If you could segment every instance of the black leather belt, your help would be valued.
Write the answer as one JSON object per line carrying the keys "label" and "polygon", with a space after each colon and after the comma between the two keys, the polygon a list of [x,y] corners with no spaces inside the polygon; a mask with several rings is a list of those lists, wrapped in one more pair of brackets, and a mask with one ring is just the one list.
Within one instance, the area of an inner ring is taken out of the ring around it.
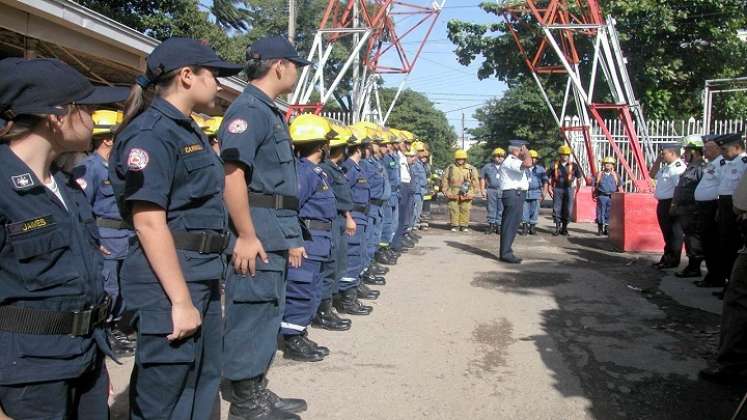
{"label": "black leather belt", "polygon": [[85,310],[68,312],[19,307],[10,305],[0,307],[0,331],[24,334],[85,336],[90,334],[95,328],[104,324],[108,317],[109,311],[109,299],[107,298],[103,303]]}
{"label": "black leather belt", "polygon": [[332,223],[330,222],[316,220],[310,219],[302,219],[303,223],[309,228],[307,229],[314,230],[331,231],[332,227]]}
{"label": "black leather belt", "polygon": [[172,231],[172,235],[175,243],[175,247],[182,250],[195,251],[203,254],[222,253],[228,245],[228,235],[209,231],[190,232],[182,231]]}
{"label": "black leather belt", "polygon": [[130,224],[122,220],[118,220],[102,218],[96,218],[96,226],[104,228],[117,229],[119,230],[124,229],[131,230],[134,228]]}
{"label": "black leather belt", "polygon": [[299,201],[297,197],[278,195],[249,192],[249,200],[250,206],[255,207],[278,209],[298,210]]}
{"label": "black leather belt", "polygon": [[371,199],[370,201],[369,199],[369,204],[371,204],[377,206],[383,206],[387,201],[388,200],[376,199]]}
{"label": "black leather belt", "polygon": [[597,195],[602,196],[608,196],[608,197],[612,195],[612,193],[603,193],[599,192],[598,194],[597,192]]}
{"label": "black leather belt", "polygon": [[367,214],[369,209],[368,205],[366,205],[354,204],[351,211],[356,212]]}

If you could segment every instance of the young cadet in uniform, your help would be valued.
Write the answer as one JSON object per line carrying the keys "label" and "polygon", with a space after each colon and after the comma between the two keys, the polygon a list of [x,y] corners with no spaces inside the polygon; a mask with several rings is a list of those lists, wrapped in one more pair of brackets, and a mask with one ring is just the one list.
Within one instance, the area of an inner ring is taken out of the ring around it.
{"label": "young cadet in uniform", "polygon": [[328,176],[319,165],[327,152],[329,139],[335,134],[327,120],[317,115],[305,114],[295,118],[290,126],[290,133],[298,159],[297,167],[299,190],[299,218],[311,234],[304,242],[305,253],[300,267],[289,267],[288,272],[288,280],[286,288],[286,304],[280,331],[284,342],[284,358],[305,362],[320,361],[329,354],[329,349],[321,346],[308,338],[307,329],[318,308],[322,293],[322,277],[323,263],[333,260],[332,228],[336,213],[335,197]]}
{"label": "young cadet in uniform", "polygon": [[391,182],[391,173],[389,169],[391,165],[391,142],[395,135],[392,131],[385,129],[379,129],[376,136],[378,140],[373,158],[377,164],[381,167],[389,193],[386,200],[381,206],[382,220],[379,235],[379,239],[373,244],[369,243],[369,250],[374,250],[368,257],[373,259],[373,263],[379,271],[388,272],[388,268],[381,266],[396,264],[396,257],[389,248],[390,236],[386,229],[391,229],[392,223],[393,208],[391,206],[392,198],[395,194]]}
{"label": "young cadet in uniform", "polygon": [[454,163],[450,164],[445,171],[441,183],[442,189],[449,201],[448,208],[450,217],[451,231],[469,232],[470,213],[472,201],[476,195],[482,195],[479,188],[481,188],[476,169],[467,162],[467,153],[462,149],[454,151]]}
{"label": "young cadet in uniform", "polygon": [[219,134],[226,175],[226,202],[236,243],[228,249],[232,256],[232,267],[228,267],[225,291],[226,313],[224,340],[223,383],[221,387],[223,398],[230,402],[229,419],[296,419],[294,412],[306,410],[306,401],[279,398],[267,388],[264,379],[276,352],[278,333],[284,311],[287,267],[300,268],[304,253],[302,232],[298,216],[298,181],[288,128],[284,120],[284,114],[273,102],[278,96],[291,92],[298,80],[298,68],[308,64],[284,36],[257,39],[246,51],[247,63],[245,69],[249,84],[226,112]]}
{"label": "young cadet in uniform", "polygon": [[425,145],[421,140],[413,143],[413,148],[417,155],[417,158],[411,166],[411,171],[415,182],[414,199],[414,207],[411,225],[413,231],[417,229],[419,224],[423,208],[423,199],[427,191],[427,178],[426,169],[421,160],[422,155],[425,151]]}
{"label": "young cadet in uniform", "polygon": [[504,211],[502,221],[500,244],[500,261],[518,265],[522,260],[514,255],[512,245],[521,222],[524,202],[529,185],[526,169],[533,165],[527,146],[528,142],[521,140],[511,140],[509,145],[508,155],[501,166],[499,174],[501,181]]}
{"label": "young cadet in uniform", "polygon": [[347,237],[355,235],[356,225],[351,213],[353,206],[352,192],[347,182],[341,164],[345,157],[345,149],[352,136],[352,132],[348,128],[334,125],[335,137],[330,140],[330,153],[328,158],[320,165],[331,180],[331,187],[335,196],[336,216],[332,232],[334,263],[323,264],[322,283],[322,296],[320,304],[312,325],[328,330],[337,331],[345,331],[350,329],[352,320],[339,317],[335,311],[332,304],[333,295],[338,294],[338,282],[345,273],[347,265]]}
{"label": "young cadet in uniform", "polygon": [[717,218],[718,224],[720,265],[724,271],[725,277],[729,281],[734,262],[742,243],[735,214],[733,210],[733,195],[739,182],[747,167],[747,156],[745,152],[743,139],[741,135],[736,133],[721,135],[715,141],[720,147],[723,158],[718,163],[720,170],[720,181],[718,191],[718,214]]}
{"label": "young cadet in uniform", "polygon": [[113,131],[122,121],[124,113],[110,110],[98,110],[91,115],[94,123],[93,137],[94,151],[73,170],[73,175],[88,199],[93,211],[104,254],[104,264],[103,269],[104,287],[112,302],[110,325],[112,337],[112,348],[117,358],[132,355],[134,351],[134,345],[117,324],[121,320],[125,307],[120,291],[120,277],[122,264],[127,253],[129,240],[134,234],[130,226],[123,222],[116,201],[108,173],[109,159],[113,146]]}
{"label": "young cadet in uniform", "polygon": [[596,220],[598,228],[597,235],[608,235],[609,216],[610,216],[612,200],[612,194],[619,190],[620,182],[619,177],[615,170],[616,161],[614,157],[608,156],[602,160],[603,170],[598,172],[595,181],[593,194],[597,201],[596,210]]}
{"label": "young cadet in uniform", "polygon": [[544,193],[548,178],[545,168],[537,164],[538,162],[538,153],[534,150],[529,150],[529,155],[532,160],[532,166],[527,169],[527,176],[529,185],[524,203],[521,235],[529,234],[533,235],[537,234],[535,228],[538,221],[540,204],[544,197]]}
{"label": "young cadet in uniform", "polygon": [[703,253],[702,244],[696,230],[695,205],[694,192],[703,175],[705,163],[703,159],[703,143],[700,135],[692,135],[683,139],[684,157],[687,167],[681,176],[674,192],[670,210],[670,214],[677,218],[682,227],[684,235],[685,248],[688,256],[688,264],[684,270],[678,272],[674,275],[681,278],[701,277],[700,267],[703,260]]}
{"label": "young cadet in uniform", "polygon": [[554,236],[561,235],[568,235],[568,225],[572,217],[572,212],[577,181],[582,176],[578,166],[570,160],[571,148],[567,145],[562,145],[558,150],[560,156],[559,160],[555,161],[550,176],[549,188],[552,188],[553,208],[553,217],[555,224]]}
{"label": "young cadet in uniform", "polygon": [[703,175],[694,192],[695,205],[696,231],[702,243],[703,252],[707,273],[703,279],[693,282],[697,287],[724,287],[726,275],[724,269],[720,266],[718,246],[719,242],[718,227],[716,220],[718,209],[718,190],[720,182],[720,173],[722,156],[720,148],[716,142],[718,135],[707,135],[703,137],[704,147],[704,156],[707,161],[703,171]]}
{"label": "young cadet in uniform", "polygon": [[387,146],[387,152],[382,160],[384,166],[387,171],[391,188],[391,195],[388,203],[383,210],[383,218],[381,248],[380,254],[376,256],[377,261],[382,264],[391,265],[395,263],[397,256],[391,248],[390,245],[397,227],[399,218],[399,206],[401,179],[399,160],[398,145],[401,141],[401,134],[398,130],[390,129],[389,135],[385,142]]}
{"label": "young cadet in uniform", "polygon": [[492,161],[483,166],[480,172],[481,191],[487,200],[487,217],[488,229],[485,234],[495,233],[500,235],[500,229],[502,213],[503,209],[502,205],[500,180],[498,175],[500,166],[505,158],[505,150],[499,147],[493,150],[492,155]]}
{"label": "young cadet in uniform", "polygon": [[651,167],[650,176],[656,180],[655,196],[658,201],[657,206],[657,218],[665,243],[664,252],[659,262],[653,265],[657,268],[674,268],[679,266],[683,241],[683,235],[682,228],[678,220],[670,215],[670,211],[674,190],[679,181],[680,177],[687,167],[680,158],[681,145],[677,143],[663,145],[659,156]]}
{"label": "young cadet in uniform", "polygon": [[7,58],[0,61],[0,117],[5,121],[0,130],[0,210],[0,279],[0,347],[3,353],[0,369],[0,413],[15,419],[107,419],[109,386],[104,354],[111,354],[104,329],[108,316],[109,304],[101,274],[102,260],[94,218],[87,200],[77,183],[50,163],[63,154],[90,150],[91,135],[94,125],[90,114],[92,105],[120,102],[128,96],[126,89],[93,87],[86,78],[68,65],[54,59],[35,59]]}
{"label": "young cadet in uniform", "polygon": [[342,165],[348,185],[351,189],[353,203],[351,214],[356,224],[355,233],[347,238],[347,266],[344,274],[338,282],[338,293],[333,301],[334,306],[340,313],[352,315],[369,315],[374,309],[370,306],[362,305],[357,299],[357,288],[363,273],[367,249],[368,206],[370,198],[370,187],[367,179],[360,164],[364,151],[364,145],[371,140],[364,134],[359,134],[362,138],[354,136],[349,144],[347,152],[347,158]]}
{"label": "young cadet in uniform", "polygon": [[[226,217],[223,202],[223,180],[221,163],[198,125],[190,116],[194,108],[212,106],[219,89],[216,77],[237,74],[241,67],[221,60],[212,49],[193,39],[172,38],[161,43],[148,57],[146,74],[138,77],[126,104],[124,120],[117,133],[110,161],[109,174],[123,219],[134,227],[136,233],[122,267],[123,294],[128,308],[134,311],[138,335],[136,357],[130,384],[131,419],[173,418],[209,418],[217,401],[221,364],[221,317],[220,282],[223,276],[225,262],[222,254],[227,243]],[[155,98],[144,111],[144,91],[152,86],[157,92]]]}

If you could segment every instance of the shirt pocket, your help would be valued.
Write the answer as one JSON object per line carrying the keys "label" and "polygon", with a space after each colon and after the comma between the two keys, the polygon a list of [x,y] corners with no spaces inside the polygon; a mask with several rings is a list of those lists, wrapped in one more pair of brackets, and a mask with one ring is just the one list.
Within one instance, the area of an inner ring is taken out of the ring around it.
{"label": "shirt pocket", "polygon": [[71,235],[62,231],[57,225],[40,231],[15,235],[10,238],[14,254],[17,260],[19,270],[27,290],[32,291],[44,290],[63,285],[80,276],[76,268],[78,264],[71,260],[72,255],[71,244]]}
{"label": "shirt pocket", "polygon": [[279,128],[275,130],[274,137],[274,145],[277,157],[280,163],[285,163],[293,161],[293,155],[291,147],[291,143],[290,138],[288,134],[284,129]]}
{"label": "shirt pocket", "polygon": [[173,332],[173,326],[170,308],[140,310],[138,314],[138,335],[136,361],[139,365],[156,364],[187,364],[195,361],[195,335],[182,340],[170,342],[166,337]]}
{"label": "shirt pocket", "polygon": [[221,173],[216,157],[210,154],[213,152],[209,151],[201,154],[185,157],[183,161],[188,175],[187,183],[191,199],[197,199],[212,196],[218,193],[222,190],[222,178],[220,177]]}

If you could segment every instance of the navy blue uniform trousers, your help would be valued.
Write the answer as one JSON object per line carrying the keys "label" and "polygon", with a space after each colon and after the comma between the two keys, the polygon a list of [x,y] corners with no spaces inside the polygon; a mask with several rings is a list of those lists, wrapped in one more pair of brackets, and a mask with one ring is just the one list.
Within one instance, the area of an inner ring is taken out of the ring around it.
{"label": "navy blue uniform trousers", "polygon": [[401,249],[401,241],[403,236],[411,226],[409,225],[412,220],[412,213],[414,210],[414,192],[411,186],[413,184],[402,183],[400,187],[400,193],[398,219],[398,223],[391,245],[392,249],[397,250]]}
{"label": "navy blue uniform trousers", "polygon": [[502,218],[500,244],[500,258],[509,258],[514,256],[512,246],[514,240],[523,217],[523,207],[526,196],[526,191],[522,190],[504,190],[502,196],[502,202],[504,208]]}

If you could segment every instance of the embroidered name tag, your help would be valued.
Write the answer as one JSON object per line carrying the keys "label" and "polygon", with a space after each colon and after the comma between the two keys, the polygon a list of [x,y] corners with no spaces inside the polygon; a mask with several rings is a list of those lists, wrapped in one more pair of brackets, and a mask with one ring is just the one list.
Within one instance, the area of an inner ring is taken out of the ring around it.
{"label": "embroidered name tag", "polygon": [[194,144],[183,147],[183,154],[189,154],[197,152],[204,150],[204,147],[200,144]]}
{"label": "embroidered name tag", "polygon": [[27,220],[11,224],[6,225],[8,231],[10,235],[17,235],[41,229],[55,224],[54,219],[50,214],[49,216],[45,216]]}

